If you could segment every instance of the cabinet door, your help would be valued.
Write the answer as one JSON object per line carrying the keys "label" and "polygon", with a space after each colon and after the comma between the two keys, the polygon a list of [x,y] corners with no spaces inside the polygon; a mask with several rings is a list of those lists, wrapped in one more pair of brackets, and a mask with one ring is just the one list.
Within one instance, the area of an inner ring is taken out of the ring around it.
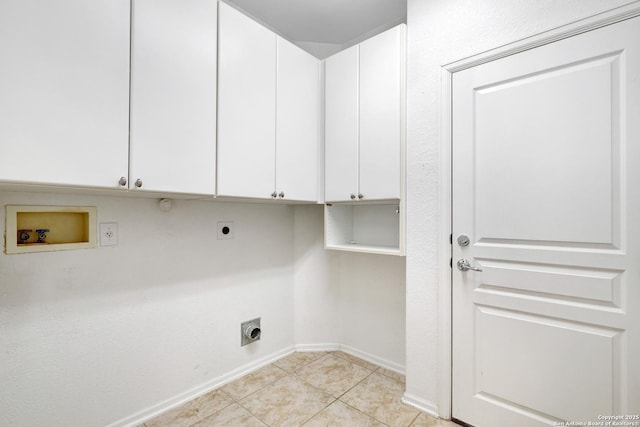
{"label": "cabinet door", "polygon": [[54,2],[37,0],[2,0],[0,4],[0,106],[0,180],[22,182],[103,187],[118,187],[118,179],[127,175],[129,72],[129,47],[130,13],[129,0],[59,0]]}
{"label": "cabinet door", "polygon": [[319,60],[286,40],[278,36],[277,49],[277,101],[276,124],[276,191],[288,200],[317,201],[318,161]]}
{"label": "cabinet door", "polygon": [[219,3],[219,56],[218,143],[217,162],[218,172],[217,187],[219,195],[259,198],[269,198],[274,190],[275,172],[276,45],[276,35],[224,3]]}
{"label": "cabinet door", "polygon": [[359,103],[360,119],[360,190],[365,200],[376,199],[400,199],[401,183],[401,142],[404,131],[404,25],[400,25],[361,43],[360,48],[360,99]]}
{"label": "cabinet door", "polygon": [[162,191],[181,193],[215,194],[216,84],[217,20],[217,5],[215,0],[137,0],[133,2],[131,98],[130,177],[129,188],[137,188],[135,182],[140,178],[142,185],[141,190]]}
{"label": "cabinet door", "polygon": [[327,58],[325,64],[325,202],[350,200],[350,194],[357,195],[358,190],[358,63],[358,45]]}

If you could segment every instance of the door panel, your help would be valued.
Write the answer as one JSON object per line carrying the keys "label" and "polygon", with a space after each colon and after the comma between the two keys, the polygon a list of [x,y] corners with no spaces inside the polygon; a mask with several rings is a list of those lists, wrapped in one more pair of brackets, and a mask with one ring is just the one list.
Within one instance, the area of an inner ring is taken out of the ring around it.
{"label": "door panel", "polygon": [[[598,415],[637,414],[640,410],[640,273],[640,228],[635,218],[640,218],[640,174],[636,166],[640,159],[640,127],[637,119],[640,109],[640,19],[632,19],[456,73],[453,78],[453,235],[468,234],[470,246],[453,245],[453,417],[478,427],[543,426],[565,421],[598,421]],[[483,271],[459,271],[454,264],[462,257]]]}
{"label": "door panel", "polygon": [[218,108],[217,183],[217,195],[262,198],[271,198],[271,194],[274,190],[275,170],[276,78],[276,35],[272,32],[221,1],[219,5]]}
{"label": "door panel", "polygon": [[0,1],[0,115],[2,122],[0,126],[0,180],[5,181],[118,188],[119,178],[128,174],[130,4],[129,0],[62,0],[53,2],[30,0]]}
{"label": "door panel", "polygon": [[325,173],[325,198],[326,202],[337,201],[349,201],[351,194],[358,195],[358,144],[359,136],[358,113],[358,102],[359,46],[356,45],[327,58],[325,62],[325,164],[325,170],[331,173]]}
{"label": "door panel", "polygon": [[278,36],[277,45],[277,74],[276,153],[276,166],[275,191],[284,193],[284,198],[290,200],[314,201],[318,200],[318,165],[319,99],[319,60],[286,40]]}
{"label": "door panel", "polygon": [[131,90],[130,171],[129,188],[136,189],[134,182],[139,178],[143,183],[142,190],[206,194],[213,195],[215,191],[216,96],[217,16],[217,3],[212,0],[191,0],[187,1],[165,0],[136,0],[133,4],[133,21]]}
{"label": "door panel", "polygon": [[[620,331],[504,309],[480,305],[476,307],[475,320],[477,330],[475,344],[477,348],[475,391],[480,398],[496,404],[512,405],[518,408],[533,408],[543,414],[552,414],[558,418],[566,420],[597,420],[598,415],[610,413],[614,391],[614,353],[620,354]],[[569,343],[573,349],[589,349],[589,357],[576,357],[576,351],[563,351]],[[578,383],[582,390],[578,393],[573,392]],[[599,361],[594,370],[593,360]],[[579,398],[566,399],[572,395]],[[537,367],[532,370],[525,367]]]}
{"label": "door panel", "polygon": [[[618,151],[619,139],[612,137],[612,107],[619,104],[619,73],[615,73],[620,53],[608,57],[519,77],[475,90],[476,183],[478,204],[476,208],[478,233],[485,239],[506,239],[545,242],[563,242],[613,245],[612,224],[615,215],[619,219],[620,206],[612,206],[614,190],[618,191],[619,177],[613,181],[612,160]],[[492,205],[498,205],[500,213],[496,215]],[[518,221],[505,221],[504,218],[518,218]]]}
{"label": "door panel", "polygon": [[402,51],[404,44],[404,26],[400,25],[361,43],[360,48],[360,93],[359,102],[360,124],[359,153],[359,190],[365,199],[400,199],[400,155],[402,123],[403,84],[404,56]]}

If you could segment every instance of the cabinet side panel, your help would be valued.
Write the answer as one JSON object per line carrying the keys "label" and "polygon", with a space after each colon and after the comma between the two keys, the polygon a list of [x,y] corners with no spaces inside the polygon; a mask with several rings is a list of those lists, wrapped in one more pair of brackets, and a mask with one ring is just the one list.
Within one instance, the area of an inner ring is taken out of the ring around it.
{"label": "cabinet side panel", "polygon": [[358,46],[354,46],[327,59],[325,63],[325,91],[326,95],[325,104],[325,201],[340,201],[349,200],[350,194],[358,194]]}
{"label": "cabinet side panel", "polygon": [[217,190],[218,195],[263,198],[268,198],[274,190],[275,170],[275,123],[276,93],[276,35],[224,3],[219,3],[219,35],[218,132],[217,165],[218,169]]}

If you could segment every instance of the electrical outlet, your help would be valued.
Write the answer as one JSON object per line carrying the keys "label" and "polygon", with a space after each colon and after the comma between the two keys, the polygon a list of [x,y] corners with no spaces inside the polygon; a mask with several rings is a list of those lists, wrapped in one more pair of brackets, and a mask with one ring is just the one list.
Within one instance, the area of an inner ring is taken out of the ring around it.
{"label": "electrical outlet", "polygon": [[110,223],[100,223],[99,228],[99,236],[100,246],[118,246],[118,227],[116,222],[112,222]]}
{"label": "electrical outlet", "polygon": [[217,222],[217,240],[223,240],[234,239],[234,223],[230,221],[224,222]]}

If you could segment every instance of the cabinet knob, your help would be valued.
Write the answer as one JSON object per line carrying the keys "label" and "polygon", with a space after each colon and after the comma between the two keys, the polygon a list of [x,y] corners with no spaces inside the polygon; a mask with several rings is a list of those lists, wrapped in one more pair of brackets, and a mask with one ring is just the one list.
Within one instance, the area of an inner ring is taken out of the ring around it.
{"label": "cabinet knob", "polygon": [[137,179],[135,182],[135,187],[140,188],[142,187],[143,183],[141,179]]}
{"label": "cabinet knob", "polygon": [[123,176],[123,177],[120,178],[118,182],[120,186],[125,187],[127,184],[127,178]]}
{"label": "cabinet knob", "polygon": [[354,200],[356,199],[356,195],[352,193],[350,196],[351,199]]}
{"label": "cabinet knob", "polygon": [[360,200],[364,198],[363,194],[359,193],[358,195],[358,199],[360,199]]}
{"label": "cabinet knob", "polygon": [[277,192],[275,191],[271,193],[271,197],[274,198],[278,197],[277,196]]}
{"label": "cabinet knob", "polygon": [[285,193],[281,191],[278,195],[278,197],[283,198],[284,198],[285,194]]}

